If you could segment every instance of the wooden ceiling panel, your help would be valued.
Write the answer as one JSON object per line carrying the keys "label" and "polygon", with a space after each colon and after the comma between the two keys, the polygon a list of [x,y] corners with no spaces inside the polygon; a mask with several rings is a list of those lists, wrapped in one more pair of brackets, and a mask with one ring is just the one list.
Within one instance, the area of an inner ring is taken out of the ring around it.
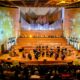
{"label": "wooden ceiling panel", "polygon": [[11,7],[11,4],[7,1],[0,1],[0,5],[6,6],[4,5],[10,5]]}
{"label": "wooden ceiling panel", "polygon": [[24,6],[21,1],[12,1],[13,4],[20,6]]}
{"label": "wooden ceiling panel", "polygon": [[[71,6],[69,5],[74,6],[76,5],[70,5],[73,4],[78,3],[76,4],[80,3],[80,1],[78,0],[3,0],[5,1],[1,0],[0,1],[0,5],[5,6],[13,7],[12,6],[14,7],[19,6],[23,6],[27,7],[25,6],[30,7],[59,7],[63,6],[64,7],[68,5],[69,6]],[[78,4],[78,6],[79,6],[79,5]]]}

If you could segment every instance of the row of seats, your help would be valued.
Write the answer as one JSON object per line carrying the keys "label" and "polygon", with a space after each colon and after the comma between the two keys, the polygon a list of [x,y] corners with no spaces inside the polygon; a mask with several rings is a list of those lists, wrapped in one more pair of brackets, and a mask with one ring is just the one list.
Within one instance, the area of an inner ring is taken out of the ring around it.
{"label": "row of seats", "polygon": [[0,65],[0,80],[79,80],[80,78],[79,74],[80,76],[80,66],[75,66],[77,65],[73,66],[75,65],[46,65],[48,66],[44,65],[36,65],[38,66],[34,65],[36,66],[32,65],[26,65],[26,63],[22,64],[24,63],[19,63],[19,64],[14,66],[12,63],[6,62],[1,62]]}
{"label": "row of seats", "polygon": [[63,38],[63,36],[61,35],[57,36],[53,35],[47,36],[48,35],[44,36],[46,35],[39,36],[41,35],[37,36],[31,36],[23,35],[19,37],[22,38],[32,38],[30,37],[35,38]]}
{"label": "row of seats", "polygon": [[[17,43],[17,45],[21,46],[28,45],[36,46],[40,44],[41,46],[41,44],[44,45],[55,45],[59,44],[64,45],[62,44],[67,44],[67,41],[63,38],[18,38]],[[24,42],[23,43],[23,41],[24,41]]]}

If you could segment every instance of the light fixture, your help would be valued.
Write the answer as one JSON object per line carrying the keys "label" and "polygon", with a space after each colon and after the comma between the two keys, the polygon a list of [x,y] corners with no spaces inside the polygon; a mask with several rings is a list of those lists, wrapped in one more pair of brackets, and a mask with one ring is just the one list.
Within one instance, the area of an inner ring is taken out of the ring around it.
{"label": "light fixture", "polygon": [[32,35],[29,35],[30,38],[32,38]]}
{"label": "light fixture", "polygon": [[58,2],[57,5],[64,4],[69,4],[71,2],[68,1],[62,0]]}
{"label": "light fixture", "polygon": [[60,5],[69,4],[75,1],[67,0],[50,0],[45,4],[49,5],[47,4],[51,5],[55,5],[53,4]]}
{"label": "light fixture", "polygon": [[63,4],[67,2],[64,0],[62,0],[58,3],[63,3]]}

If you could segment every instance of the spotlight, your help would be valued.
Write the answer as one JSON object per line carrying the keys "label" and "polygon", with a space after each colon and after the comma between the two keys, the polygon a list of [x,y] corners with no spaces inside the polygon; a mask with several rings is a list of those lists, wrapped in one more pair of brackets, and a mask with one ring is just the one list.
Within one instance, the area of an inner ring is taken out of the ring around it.
{"label": "spotlight", "polygon": [[29,35],[30,38],[32,38],[32,35]]}

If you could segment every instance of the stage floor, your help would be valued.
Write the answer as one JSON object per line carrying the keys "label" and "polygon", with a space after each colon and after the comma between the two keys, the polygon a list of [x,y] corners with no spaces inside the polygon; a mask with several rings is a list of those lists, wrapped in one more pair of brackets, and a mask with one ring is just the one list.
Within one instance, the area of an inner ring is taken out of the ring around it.
{"label": "stage floor", "polygon": [[[51,57],[43,56],[45,57],[40,56],[38,60],[35,59],[33,53],[32,56],[33,54],[32,60],[28,59],[28,57],[24,58],[22,57],[22,53],[19,53],[19,56],[12,57],[8,54],[4,54],[0,56],[0,60],[2,60],[8,62],[14,62],[15,61],[25,63],[25,62],[29,64],[42,64],[41,61],[42,63],[45,59],[48,63],[49,64],[52,64],[53,62],[60,63],[66,63],[71,62],[75,60],[76,60],[76,58],[80,56],[80,55],[76,56],[76,54],[69,56],[65,57],[64,61],[63,59],[62,61],[60,56],[57,60],[55,60],[54,55]],[[51,62],[52,63],[50,63],[50,62]]]}

